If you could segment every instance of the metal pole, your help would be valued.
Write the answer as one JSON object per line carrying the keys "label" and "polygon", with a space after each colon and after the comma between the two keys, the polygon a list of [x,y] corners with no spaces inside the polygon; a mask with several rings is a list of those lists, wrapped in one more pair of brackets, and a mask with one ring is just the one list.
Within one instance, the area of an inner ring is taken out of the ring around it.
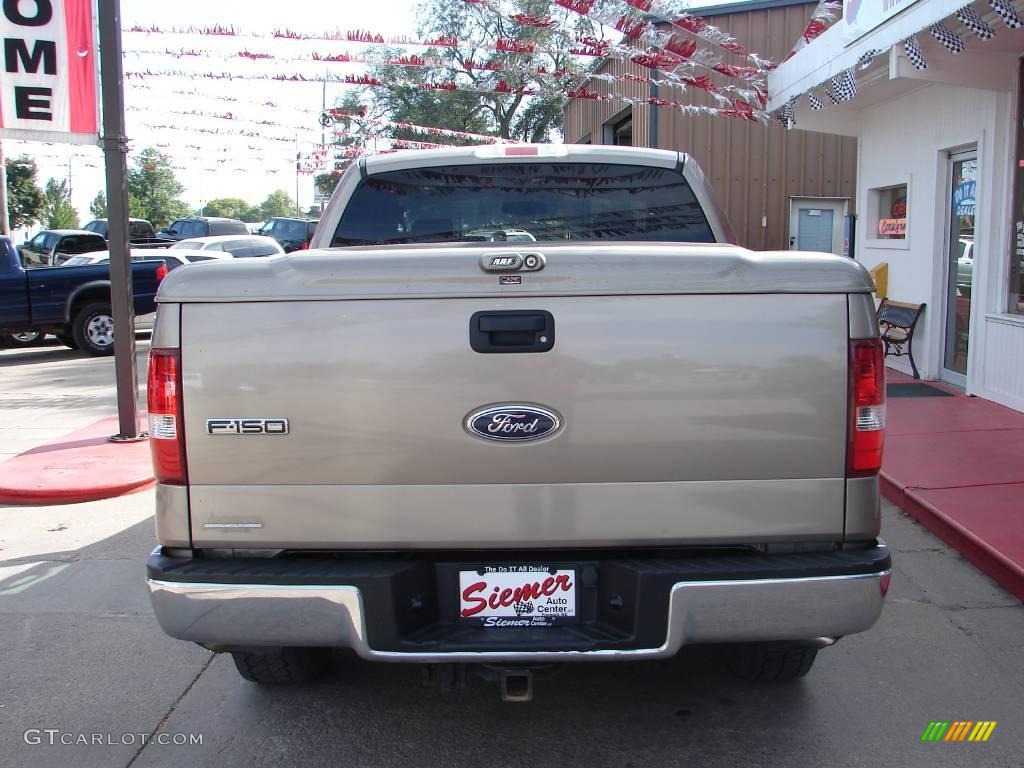
{"label": "metal pole", "polygon": [[8,199],[7,194],[7,183],[6,162],[3,153],[2,142],[0,142],[0,234],[10,236]]}
{"label": "metal pole", "polygon": [[138,428],[136,350],[135,346],[132,271],[129,259],[128,240],[127,140],[125,136],[125,114],[123,96],[123,83],[120,0],[99,0],[100,61],[103,122],[102,146],[104,151],[107,189],[112,313],[114,324],[115,371],[120,432],[110,440],[123,441],[144,439]]}

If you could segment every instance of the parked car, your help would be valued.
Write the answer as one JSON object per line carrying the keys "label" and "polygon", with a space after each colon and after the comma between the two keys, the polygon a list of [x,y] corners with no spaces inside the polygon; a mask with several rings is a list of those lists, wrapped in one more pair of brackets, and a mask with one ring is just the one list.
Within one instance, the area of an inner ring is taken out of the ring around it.
{"label": "parked car", "polygon": [[223,252],[236,258],[260,257],[280,255],[285,252],[275,239],[269,237],[247,235],[242,237],[225,235],[189,239],[180,241],[171,246],[169,250],[188,250],[196,252]]}
{"label": "parked car", "polygon": [[[259,683],[305,682],[325,672],[332,647],[349,649],[368,661],[487,666],[508,700],[529,699],[534,668],[565,662],[668,658],[688,644],[715,644],[733,672],[747,679],[789,681],[808,673],[820,648],[872,626],[882,613],[892,561],[879,536],[879,478],[884,428],[884,363],[869,274],[855,260],[817,253],[754,253],[737,245],[699,165],[683,153],[615,146],[542,145],[417,151],[360,158],[342,177],[307,253],[175,271],[162,286],[148,369],[159,545],[148,560],[148,584],[156,618],[168,634],[232,656],[241,676]],[[489,229],[496,211],[538,239],[536,243],[463,243],[462,232]]]}
{"label": "parked car", "polygon": [[[139,249],[146,248],[159,248],[167,246],[167,239],[158,236],[152,224],[146,219],[130,218],[128,225],[128,236],[131,247]],[[93,220],[84,225],[83,229],[99,234],[109,241],[109,219],[104,218]]]}
{"label": "parked car", "polygon": [[[199,251],[191,251],[171,253],[170,248],[160,249],[132,249],[130,257],[132,262],[142,262],[161,261],[166,265],[168,272],[189,264],[233,258],[230,254],[214,251],[203,252]],[[74,257],[63,264],[63,267],[110,263],[110,254],[106,251]],[[134,327],[137,332],[151,331],[156,313],[152,312],[134,316]]]}
{"label": "parked car", "polygon": [[180,241],[185,239],[222,235],[248,235],[249,232],[245,223],[237,219],[214,217],[183,217],[176,220],[156,234],[164,240]]}
{"label": "parked car", "polygon": [[970,297],[972,288],[973,272],[974,240],[970,238],[960,238],[958,243],[959,247],[959,253],[957,261],[956,278],[956,288],[959,296]]}
{"label": "parked car", "polygon": [[279,243],[286,253],[298,250],[307,249],[316,229],[319,220],[287,217],[273,217],[259,230],[259,234],[271,237]]}
{"label": "parked car", "polygon": [[30,240],[18,246],[17,250],[21,257],[23,266],[28,268],[58,266],[73,256],[93,252],[107,250],[107,242],[103,236],[93,232],[82,230],[44,230],[36,235]]}
{"label": "parked car", "polygon": [[[192,251],[172,253],[170,249],[132,249],[130,256],[131,262],[162,260],[168,267],[169,272],[181,266],[192,263],[232,258],[230,254],[217,251],[204,252],[200,251]],[[110,264],[110,255],[107,250],[95,253],[74,257],[65,262],[62,266],[66,267],[93,264]]]}
{"label": "parked car", "polygon": [[463,238],[467,241],[502,242],[536,242],[536,238],[527,231],[519,229],[495,229],[491,230],[477,230],[469,232]]}
{"label": "parked car", "polygon": [[[113,322],[110,299],[109,265],[99,264],[65,267],[25,269],[9,237],[0,237],[0,337],[28,333],[53,334],[65,345],[93,355],[113,355]],[[139,316],[154,312],[156,292],[162,279],[168,274],[168,266],[161,260],[147,260],[131,264],[135,315]]]}
{"label": "parked car", "polygon": [[[144,219],[134,218],[130,218],[128,230],[129,240],[142,239],[154,239],[156,236],[156,231],[151,222]],[[91,220],[83,226],[83,230],[90,231],[98,234],[107,239],[109,238],[109,228],[108,219],[104,218]]]}

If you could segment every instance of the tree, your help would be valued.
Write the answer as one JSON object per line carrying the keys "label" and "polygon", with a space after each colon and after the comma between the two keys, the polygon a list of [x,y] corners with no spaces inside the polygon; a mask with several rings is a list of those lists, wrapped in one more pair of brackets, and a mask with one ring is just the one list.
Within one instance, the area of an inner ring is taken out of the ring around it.
{"label": "tree", "polygon": [[106,196],[104,192],[100,190],[90,204],[90,212],[95,219],[107,218],[108,214],[108,208]]}
{"label": "tree", "polygon": [[271,193],[259,206],[262,218],[265,220],[275,217],[290,216],[294,215],[296,208],[296,204],[284,189],[278,189]]}
{"label": "tree", "polygon": [[233,218],[248,222],[261,221],[262,214],[260,208],[251,204],[240,198],[219,198],[208,201],[201,209],[202,215]]}
{"label": "tree", "polygon": [[179,197],[185,189],[175,176],[168,157],[154,148],[145,148],[134,159],[134,167],[127,172],[127,182],[129,197],[129,216],[147,219],[158,229],[167,225],[175,218],[189,215],[190,207]]}
{"label": "tree", "polygon": [[70,200],[70,190],[65,180],[58,181],[52,178],[47,181],[43,193],[43,218],[48,229],[77,229],[79,225],[78,215]]}
{"label": "tree", "polygon": [[26,156],[6,160],[7,188],[9,222],[12,229],[17,229],[39,221],[43,212],[43,192],[39,189],[36,179],[38,170],[35,162]]}
{"label": "tree", "polygon": [[[441,68],[422,69],[383,64],[374,68],[370,73],[389,87],[374,89],[375,100],[390,120],[468,132],[495,134],[507,139],[535,142],[549,141],[553,134],[559,134],[566,100],[564,93],[585,83],[586,75],[567,52],[574,41],[584,37],[598,38],[603,35],[600,26],[566,9],[552,6],[547,0],[513,0],[508,5],[511,13],[552,18],[554,23],[545,29],[516,24],[478,4],[454,2],[447,0],[422,0],[418,8],[421,36],[459,39],[459,47],[430,48],[422,58],[444,62]],[[498,39],[533,48],[529,66],[522,67],[522,57],[513,52],[496,50]],[[424,89],[423,83],[448,83],[477,91]],[[429,137],[395,132],[392,137],[432,142]],[[540,91],[542,95],[530,96],[515,92],[522,89]],[[432,140],[438,143],[466,143],[447,138]],[[556,77],[540,71],[565,73],[569,76]],[[389,51],[386,55],[393,58],[397,52]],[[493,92],[504,88],[508,93]]]}
{"label": "tree", "polygon": [[341,171],[322,173],[315,176],[314,181],[315,190],[319,194],[330,196],[333,192],[341,177]]}

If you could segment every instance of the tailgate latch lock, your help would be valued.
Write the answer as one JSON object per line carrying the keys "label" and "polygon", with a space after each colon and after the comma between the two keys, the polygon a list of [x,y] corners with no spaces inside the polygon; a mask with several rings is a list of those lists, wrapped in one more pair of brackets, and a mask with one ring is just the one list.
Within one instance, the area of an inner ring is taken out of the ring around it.
{"label": "tailgate latch lock", "polygon": [[554,319],[550,312],[543,310],[516,310],[512,311],[488,311],[476,312],[471,316],[469,332],[471,348],[478,353],[536,353],[547,352],[553,348],[555,339]]}

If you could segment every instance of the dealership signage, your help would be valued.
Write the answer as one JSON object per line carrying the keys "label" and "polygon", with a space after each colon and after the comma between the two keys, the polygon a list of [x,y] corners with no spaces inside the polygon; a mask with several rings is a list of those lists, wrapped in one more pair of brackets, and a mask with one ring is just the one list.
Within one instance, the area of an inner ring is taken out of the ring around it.
{"label": "dealership signage", "polygon": [[80,143],[95,143],[98,133],[98,107],[96,25],[92,0],[2,0],[0,23],[2,67],[0,71],[0,136],[7,138]]}
{"label": "dealership signage", "polygon": [[906,226],[907,222],[906,218],[892,218],[890,219],[883,219],[879,220],[878,230],[879,235],[890,236],[905,237],[906,233]]}

